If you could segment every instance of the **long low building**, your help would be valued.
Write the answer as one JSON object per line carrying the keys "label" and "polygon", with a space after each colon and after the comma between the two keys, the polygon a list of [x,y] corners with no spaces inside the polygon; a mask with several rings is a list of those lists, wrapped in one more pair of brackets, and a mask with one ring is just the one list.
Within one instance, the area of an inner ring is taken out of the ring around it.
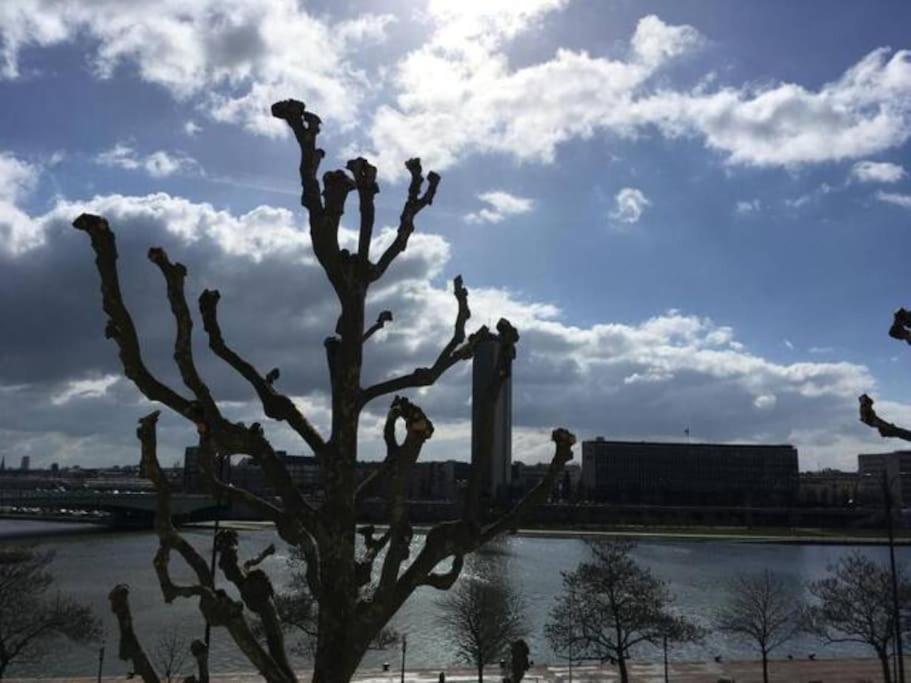
{"label": "long low building", "polygon": [[671,442],[616,441],[600,438],[582,443],[582,486],[588,500],[632,504],[673,505],[734,505],[767,506],[790,505],[797,501],[799,482],[798,453],[792,445],[765,445]]}

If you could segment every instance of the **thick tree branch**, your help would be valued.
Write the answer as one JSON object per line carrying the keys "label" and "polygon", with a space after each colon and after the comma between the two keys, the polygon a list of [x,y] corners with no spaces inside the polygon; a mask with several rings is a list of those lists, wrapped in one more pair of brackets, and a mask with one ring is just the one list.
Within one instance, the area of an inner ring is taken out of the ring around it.
{"label": "thick tree branch", "polygon": [[266,559],[274,554],[276,550],[274,544],[271,544],[263,549],[259,554],[243,563],[243,567],[244,571],[248,571],[262,563]]}
{"label": "thick tree branch", "polygon": [[202,640],[194,639],[190,645],[191,654],[196,662],[197,668],[197,676],[188,678],[184,683],[209,683],[208,656],[208,648]]}
{"label": "thick tree branch", "polygon": [[396,237],[387,248],[373,268],[371,278],[372,282],[380,279],[393,260],[406,249],[409,238],[415,228],[414,219],[421,210],[432,203],[441,177],[432,170],[427,177],[427,188],[422,196],[421,191],[424,181],[420,159],[414,158],[407,161],[405,165],[411,176],[407,199],[400,217],[400,221]]}
{"label": "thick tree branch", "polygon": [[301,203],[307,209],[311,216],[320,217],[323,211],[320,186],[317,175],[320,164],[325,154],[323,150],[316,147],[316,140],[320,130],[321,121],[319,117],[305,110],[305,104],[299,101],[290,99],[274,103],[271,108],[272,115],[285,121],[292,130],[299,145],[301,153],[300,174],[302,189]]}
{"label": "thick tree branch", "polygon": [[[232,638],[248,659],[267,680],[274,683],[294,683],[296,679],[269,654],[262,647],[256,639],[243,614],[243,603],[233,600],[223,591],[215,591],[212,576],[206,561],[174,528],[170,516],[170,492],[168,484],[161,471],[156,452],[156,426],[158,415],[157,411],[141,419],[137,434],[141,444],[144,468],[156,491],[157,503],[155,526],[159,539],[159,550],[155,557],[154,565],[165,600],[170,603],[177,597],[198,597],[200,611],[211,626],[225,626]],[[195,573],[198,585],[182,586],[173,583],[169,570],[170,549],[176,550]]]}
{"label": "thick tree branch", "polygon": [[195,366],[192,350],[192,322],[184,291],[184,284],[187,273],[186,268],[180,263],[171,263],[165,251],[161,247],[149,249],[148,256],[149,260],[159,267],[165,279],[167,287],[167,297],[176,322],[177,333],[175,340],[174,358],[184,383],[193,393],[206,412],[210,412],[214,418],[218,412],[207,385],[202,380]]}
{"label": "thick tree branch", "polygon": [[552,432],[552,440],[556,443],[555,452],[544,478],[530,491],[507,513],[481,529],[478,543],[472,549],[476,548],[497,536],[518,526],[524,514],[529,510],[546,501],[552,490],[565,464],[573,458],[572,447],[575,443],[575,436],[567,430],[559,428]]}
{"label": "thick tree branch", "polygon": [[[396,396],[391,405],[384,432],[387,443],[387,451],[389,486],[387,494],[387,518],[390,536],[389,545],[381,571],[379,591],[385,590],[397,581],[402,563],[408,558],[413,531],[409,522],[406,495],[406,485],[413,467],[419,457],[423,444],[432,437],[434,429],[431,422],[420,408],[404,397]],[[406,435],[402,444],[396,443],[394,433],[395,423],[399,418],[405,422]]]}
{"label": "thick tree branch", "polygon": [[[201,472],[216,492],[236,504],[248,506],[276,525],[276,531],[283,540],[294,546],[300,547],[308,559],[308,576],[311,590],[317,597],[320,593],[320,586],[318,568],[318,552],[315,540],[321,532],[321,526],[316,512],[303,499],[299,491],[294,488],[287,471],[272,453],[269,457],[274,458],[277,462],[272,462],[270,467],[278,470],[285,487],[290,486],[293,490],[292,500],[300,499],[300,508],[289,506],[286,501],[285,509],[281,509],[272,503],[243,488],[227,483],[219,477],[217,462],[226,455],[217,456],[215,446],[206,434],[200,434],[199,445],[199,463]],[[266,474],[274,484],[269,468],[263,467]],[[288,514],[289,508],[295,512]]]}
{"label": "thick tree branch", "polygon": [[327,234],[332,236],[336,245],[338,240],[337,236],[341,218],[344,213],[344,209],[348,194],[355,189],[355,183],[346,172],[340,169],[326,172],[323,177],[323,183],[324,189],[323,193],[325,205],[324,214],[324,229]]}
{"label": "thick tree branch", "polygon": [[401,410],[402,403],[397,395],[390,406],[384,423],[383,436],[386,447],[386,456],[381,464],[370,472],[359,485],[356,491],[355,501],[362,500],[366,495],[382,493],[382,488],[392,473],[394,469],[402,447],[398,442],[396,436],[396,424],[402,415]]}
{"label": "thick tree branch", "polygon": [[911,345],[911,311],[901,308],[894,312],[893,323],[889,331],[889,335],[895,339],[902,340]]}
{"label": "thick tree branch", "polygon": [[215,446],[211,437],[204,433],[200,437],[198,442],[199,456],[198,463],[202,474],[216,498],[225,500],[235,505],[246,506],[256,511],[266,519],[276,523],[281,516],[282,510],[274,504],[246,489],[225,482],[220,476],[221,464],[226,460],[228,456],[217,456]]}
{"label": "thick tree branch", "polygon": [[285,422],[295,430],[306,442],[319,458],[325,449],[325,442],[316,430],[300,412],[290,398],[276,391],[272,385],[278,377],[278,372],[275,368],[264,377],[248,362],[241,357],[225,343],[217,317],[217,306],[220,296],[218,290],[203,290],[199,300],[199,306],[210,347],[215,354],[233,368],[251,384],[261,401],[265,414],[272,419]]}
{"label": "thick tree branch", "polygon": [[453,280],[454,295],[459,303],[452,337],[441,351],[431,368],[420,367],[407,375],[380,382],[362,391],[360,398],[360,406],[363,407],[377,397],[411,388],[432,385],[450,368],[458,362],[472,358],[476,344],[489,334],[486,327],[482,327],[466,341],[465,325],[471,314],[468,305],[468,294],[460,275]]}
{"label": "thick tree branch", "polygon": [[363,586],[369,583],[372,579],[372,574],[373,566],[378,555],[390,540],[392,534],[390,529],[378,537],[374,537],[375,529],[374,525],[366,525],[358,528],[357,532],[364,540],[365,548],[365,552],[361,559],[357,562],[356,572],[358,579],[358,586]]}
{"label": "thick tree branch", "polygon": [[393,318],[391,311],[384,310],[380,312],[376,321],[363,335],[363,342],[365,342],[376,332],[383,328],[387,322],[392,322]]}
{"label": "thick tree branch", "polygon": [[324,151],[316,147],[316,140],[320,130],[321,121],[318,116],[306,111],[304,103],[290,99],[272,104],[272,115],[285,121],[293,131],[301,151],[300,174],[302,186],[302,205],[308,210],[311,241],[315,255],[340,298],[346,287],[339,264],[341,255],[338,242],[338,227],[345,196],[352,187],[345,188],[346,184],[354,185],[341,171],[343,178],[329,173],[324,177],[326,204],[324,208],[319,181],[317,176],[320,163],[324,156]]}
{"label": "thick tree branch", "polygon": [[[194,393],[203,410],[206,424],[214,429],[200,429],[200,434],[206,437],[212,434],[216,442],[239,443],[240,447],[258,459],[273,479],[287,506],[304,505],[287,472],[274,455],[270,445],[256,425],[250,431],[223,418],[208,389],[196,370],[192,352],[192,321],[184,293],[185,267],[181,264],[172,264],[163,249],[154,248],[149,250],[149,259],[161,269],[167,284],[167,294],[177,325],[174,357],[184,382]],[[214,335],[221,344],[215,351],[225,351],[238,365],[232,364],[249,380],[253,381],[262,399],[264,393],[270,393],[269,388],[252,367],[234,354],[223,344],[215,313],[219,293],[206,290],[200,298],[200,305],[211,346]],[[210,478],[216,489],[228,494],[229,499],[242,501],[258,509],[276,522],[273,507],[253,494],[221,483],[211,469]],[[322,441],[287,398],[284,403],[271,391],[281,405],[282,416],[305,437],[312,437],[316,446],[322,446]],[[268,414],[267,400],[263,402]]]}
{"label": "thick tree branch", "polygon": [[194,388],[198,400],[190,401],[181,396],[152,376],[143,363],[137,335],[131,317],[122,300],[116,263],[117,255],[114,235],[104,218],[83,213],[74,223],[75,227],[89,234],[96,257],[96,265],[102,281],[103,307],[109,318],[106,334],[117,342],[125,374],[148,399],[163,403],[195,424],[200,433],[211,434],[218,442],[219,448],[228,452],[247,453],[257,458],[275,484],[289,509],[300,513],[305,520],[312,523],[314,514],[298,492],[257,425],[249,430],[223,419],[208,396],[208,391],[193,368],[189,338],[191,324],[182,292],[184,272],[182,266],[170,264],[162,251],[154,249],[149,255],[160,267],[168,280],[169,298],[178,320],[178,333],[175,354],[185,381]]}
{"label": "thick tree branch", "polygon": [[357,255],[366,280],[367,270],[369,266],[369,251],[375,219],[375,195],[380,191],[376,179],[377,169],[364,158],[359,157],[348,161],[346,166],[353,176],[359,197],[360,226]]}
{"label": "thick tree branch", "polygon": [[425,578],[420,581],[419,585],[424,585],[432,587],[439,590],[449,590],[459,577],[464,564],[464,559],[463,555],[458,554],[453,557],[452,565],[449,570],[443,573],[437,573],[431,572]]}
{"label": "thick tree branch", "polygon": [[[160,468],[157,458],[157,447],[156,426],[160,411],[156,411],[140,419],[137,436],[141,444],[141,459],[146,476],[153,485],[157,499],[155,526],[162,548],[167,550],[175,548],[194,572],[200,586],[211,588],[213,584],[207,561],[174,529],[171,517],[170,487]],[[178,594],[191,595],[199,595],[198,591],[192,588],[180,589],[172,584],[167,573],[167,551],[162,557],[156,556],[155,566],[160,578],[166,580],[161,584],[166,600],[170,603]],[[160,567],[161,562],[166,563]]]}
{"label": "thick tree branch", "polygon": [[119,584],[113,588],[109,595],[111,609],[117,619],[120,635],[118,651],[118,657],[123,661],[130,661],[133,665],[134,672],[140,676],[144,683],[160,683],[160,679],[137,638],[133,628],[132,617],[128,601],[129,587],[125,584]]}
{"label": "thick tree branch", "polygon": [[199,422],[201,418],[199,407],[157,380],[146,367],[143,362],[135,326],[122,298],[117,269],[117,253],[114,235],[105,219],[99,216],[83,213],[72,224],[89,235],[96,255],[96,266],[100,276],[103,308],[109,319],[105,331],[106,336],[115,340],[119,349],[119,355],[125,374],[149,400],[160,402],[192,421]]}
{"label": "thick tree branch", "polygon": [[[438,564],[451,555],[457,563],[459,557],[468,554],[496,536],[517,526],[524,513],[548,497],[564,465],[573,458],[572,449],[576,437],[566,429],[558,428],[551,433],[555,446],[555,452],[547,472],[540,482],[507,513],[497,520],[483,527],[464,520],[445,522],[435,525],[427,534],[423,547],[417,556],[392,586],[379,586],[371,600],[362,602],[361,608],[368,623],[385,624],[417,587],[425,584]],[[445,579],[430,578],[430,585],[438,584],[445,585],[451,574],[458,571],[455,566],[446,574]]]}
{"label": "thick tree branch", "polygon": [[[219,566],[227,579],[236,586],[245,606],[258,616],[261,622],[270,656],[284,671],[292,679],[294,675],[285,647],[283,630],[275,603],[273,586],[265,572],[257,568],[247,570],[246,565],[242,568],[239,562],[237,550],[238,540],[237,533],[232,529],[226,529],[219,532],[216,538]],[[254,564],[262,560],[264,556],[260,556]]]}
{"label": "thick tree branch", "polygon": [[866,394],[859,396],[860,410],[860,421],[867,425],[876,429],[882,437],[892,437],[901,439],[907,441],[911,441],[911,430],[905,429],[884,420],[877,415],[873,407],[875,401]]}

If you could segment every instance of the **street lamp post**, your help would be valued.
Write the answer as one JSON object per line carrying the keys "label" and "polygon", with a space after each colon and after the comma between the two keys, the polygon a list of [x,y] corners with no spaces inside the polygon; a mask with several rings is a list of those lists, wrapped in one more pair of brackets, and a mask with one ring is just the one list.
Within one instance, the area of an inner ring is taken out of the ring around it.
{"label": "street lamp post", "polygon": [[894,548],[893,501],[891,486],[884,467],[882,479],[890,556],[890,566],[892,590],[893,612],[893,619],[895,631],[895,640],[898,663],[898,683],[905,683],[903,649],[898,590],[898,586]]}
{"label": "street lamp post", "polygon": [[407,634],[403,634],[402,639],[402,652],[401,675],[401,683],[405,682],[406,655],[407,643]]}
{"label": "street lamp post", "polygon": [[104,657],[105,647],[105,641],[102,639],[102,643],[99,649],[98,670],[97,677],[97,682],[101,683],[102,677]]}
{"label": "street lamp post", "polygon": [[[210,565],[210,571],[212,579],[212,588],[215,589],[216,569],[216,544],[220,526],[221,502],[220,490],[216,488],[214,492],[217,511],[214,525]],[[205,622],[204,639],[207,650],[209,649],[211,636],[211,626],[207,619]],[[231,456],[223,456],[220,465],[219,478],[225,482],[225,459]],[[230,477],[230,466],[228,472]]]}
{"label": "street lamp post", "polygon": [[570,591],[570,617],[569,640],[568,646],[569,650],[568,683],[572,683],[573,665],[573,642],[574,638],[573,629],[575,617],[574,587],[571,586]]}

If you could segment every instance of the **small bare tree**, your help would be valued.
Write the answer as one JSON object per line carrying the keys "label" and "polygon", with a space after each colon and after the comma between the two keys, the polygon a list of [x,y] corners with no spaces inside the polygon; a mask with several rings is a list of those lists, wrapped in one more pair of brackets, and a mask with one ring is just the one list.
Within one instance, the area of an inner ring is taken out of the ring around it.
{"label": "small bare tree", "polygon": [[613,661],[617,663],[622,683],[630,681],[627,666],[632,651],[643,642],[657,645],[666,640],[671,643],[698,640],[703,635],[700,628],[671,611],[673,598],[667,584],[653,575],[650,570],[637,564],[630,554],[635,545],[627,540],[588,541],[592,556],[591,561],[581,563],[573,572],[563,574],[563,592],[558,597],[545,628],[545,636],[557,652],[570,652],[571,660],[591,659],[603,662]]}
{"label": "small bare tree", "polygon": [[[89,235],[101,281],[102,305],[108,319],[105,335],[116,343],[124,373],[148,399],[162,404],[192,424],[199,438],[200,467],[211,488],[229,501],[251,507],[274,524],[281,539],[306,555],[309,592],[318,604],[314,683],[344,683],[350,680],[368,647],[414,591],[423,585],[446,590],[458,579],[464,557],[492,538],[514,527],[523,512],[546,498],[571,455],[575,437],[563,428],[552,431],[555,450],[547,476],[515,506],[498,518],[490,518],[480,504],[482,475],[489,470],[494,438],[492,410],[479,419],[479,439],[461,518],[433,526],[415,554],[410,549],[413,534],[404,486],[427,441],[434,427],[422,410],[404,396],[395,396],[388,407],[383,434],[387,454],[382,466],[363,482],[357,481],[358,429],[361,412],[376,399],[434,384],[449,368],[473,357],[479,344],[492,340],[498,343],[497,371],[487,390],[485,405],[494,406],[511,369],[519,333],[503,318],[494,334],[484,326],[467,336],[468,293],[459,276],[454,281],[456,313],[452,336],[431,365],[364,387],[361,380],[365,343],[393,316],[382,310],[373,325],[367,323],[367,294],[407,247],[418,214],[432,203],[441,177],[432,171],[425,178],[419,158],[406,162],[410,180],[396,235],[375,261],[370,256],[375,219],[376,169],[362,157],[348,161],[346,168],[317,175],[325,152],[316,145],[322,121],[297,100],[274,103],[271,113],[288,124],[301,150],[300,177],[313,252],[334,290],[340,309],[334,332],[324,343],[330,381],[331,425],[327,436],[312,425],[292,399],[278,389],[279,369],[262,373],[226,342],[218,319],[219,292],[204,290],[198,306],[211,351],[250,384],[268,418],[286,423],[314,453],[321,471],[321,504],[307,499],[295,485],[260,423],[248,425],[227,418],[195,365],[192,340],[192,319],[185,292],[186,268],[158,248],[149,249],[149,259],[161,270],[176,326],[174,358],[186,391],[173,388],[159,380],[144,363],[135,325],[121,294],[114,234],[104,218],[83,213],[73,225]],[[146,473],[156,487],[159,548],[154,564],[165,600],[193,598],[210,626],[223,627],[256,670],[270,683],[297,681],[288,653],[270,579],[257,564],[240,564],[236,535],[223,531],[218,541],[218,567],[240,598],[215,589],[215,579],[204,557],[173,527],[170,517],[170,488],[158,465],[156,449],[157,411],[142,419],[138,431]],[[247,455],[260,465],[277,498],[267,499],[219,479],[220,462],[234,455]],[[356,542],[357,517],[368,492],[385,491],[387,530],[379,536],[365,535],[363,553]],[[360,218],[357,251],[340,248],[339,228],[349,193],[357,192]],[[173,582],[168,562],[174,551],[193,569],[194,581],[188,585]],[[112,593],[112,607],[129,616],[125,591]],[[134,636],[123,653],[148,661]],[[251,618],[263,624],[264,641],[253,636]],[[153,669],[136,666],[147,681],[158,681]],[[396,424],[404,422],[405,438],[397,437]],[[378,581],[372,580],[377,562],[381,567]]]}
{"label": "small bare tree", "polygon": [[523,597],[508,580],[503,567],[487,566],[475,575],[465,576],[452,591],[441,599],[438,604],[441,610],[440,623],[445,626],[458,658],[476,667],[479,682],[483,681],[484,666],[498,662],[510,655],[510,648],[516,640],[526,635],[527,616]]}
{"label": "small bare tree", "polygon": [[53,551],[41,551],[33,547],[13,546],[0,546],[0,681],[11,664],[29,664],[37,662],[51,653],[56,640],[65,639],[80,643],[88,643],[98,640],[101,634],[101,624],[89,606],[57,593],[50,595],[55,580],[48,570],[54,556]]}
{"label": "small bare tree", "polygon": [[768,655],[792,638],[799,631],[800,597],[792,586],[780,575],[767,569],[757,574],[742,574],[735,577],[728,587],[728,598],[717,616],[717,625],[720,630],[756,645],[760,651],[762,662],[764,683],[769,682]]}
{"label": "small bare tree", "polygon": [[179,680],[188,662],[190,655],[190,642],[179,629],[170,628],[159,635],[153,654],[158,670],[162,671],[162,679],[168,683]]}
{"label": "small bare tree", "polygon": [[[871,646],[881,664],[884,683],[889,683],[893,680],[890,668],[889,653],[898,630],[892,605],[891,572],[887,567],[880,565],[856,550],[829,567],[829,576],[810,583],[807,589],[816,602],[805,609],[803,617],[804,628],[830,644],[857,643]],[[900,571],[899,576],[899,595],[901,604],[905,607],[911,606],[911,581]]]}

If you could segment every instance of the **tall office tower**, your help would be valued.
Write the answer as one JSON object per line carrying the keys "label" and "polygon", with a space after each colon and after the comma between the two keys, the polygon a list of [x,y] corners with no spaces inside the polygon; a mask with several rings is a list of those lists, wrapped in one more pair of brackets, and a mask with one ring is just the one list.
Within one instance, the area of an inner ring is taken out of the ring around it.
{"label": "tall office tower", "polygon": [[[476,346],[473,359],[472,382],[472,467],[481,467],[482,450],[489,445],[484,443],[485,420],[488,427],[492,418],[493,439],[490,444],[491,454],[489,465],[478,472],[479,492],[481,497],[487,497],[492,499],[508,497],[511,480],[511,426],[512,406],[511,383],[511,363],[514,352],[514,339],[504,339],[504,333],[515,334],[511,327],[497,335],[488,332]],[[499,392],[494,398],[494,388],[502,380]]]}
{"label": "tall office tower", "polygon": [[22,457],[20,467],[22,471],[30,471],[30,456],[26,455]]}

